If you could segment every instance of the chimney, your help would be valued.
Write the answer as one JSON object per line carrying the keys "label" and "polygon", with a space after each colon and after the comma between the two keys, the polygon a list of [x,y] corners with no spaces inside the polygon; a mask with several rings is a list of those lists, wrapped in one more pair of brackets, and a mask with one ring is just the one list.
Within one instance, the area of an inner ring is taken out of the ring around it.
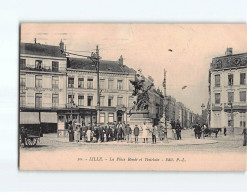
{"label": "chimney", "polygon": [[119,65],[123,65],[123,59],[122,54],[119,59]]}
{"label": "chimney", "polygon": [[226,56],[232,55],[232,48],[227,48],[226,52],[225,53]]}
{"label": "chimney", "polygon": [[62,38],[59,44],[60,48],[60,50],[64,51],[64,44],[62,40]]}

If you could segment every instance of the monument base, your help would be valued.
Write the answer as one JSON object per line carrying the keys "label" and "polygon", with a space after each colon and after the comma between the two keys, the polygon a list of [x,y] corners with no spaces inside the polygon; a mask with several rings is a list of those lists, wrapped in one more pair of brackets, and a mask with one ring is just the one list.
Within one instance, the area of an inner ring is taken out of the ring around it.
{"label": "monument base", "polygon": [[153,124],[153,120],[150,118],[149,117],[149,112],[147,111],[133,111],[132,113],[131,111],[131,115],[130,113],[128,124],[132,125],[130,126],[139,125],[143,125],[144,123],[144,122],[149,126],[151,126]]}

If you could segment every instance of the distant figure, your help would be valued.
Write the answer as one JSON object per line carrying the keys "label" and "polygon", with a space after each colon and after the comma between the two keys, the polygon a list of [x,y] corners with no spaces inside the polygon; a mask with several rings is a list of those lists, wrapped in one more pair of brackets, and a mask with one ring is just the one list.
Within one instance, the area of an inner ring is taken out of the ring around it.
{"label": "distant figure", "polygon": [[176,127],[177,140],[179,140],[180,139],[181,141],[181,126],[179,120],[177,120]]}
{"label": "distant figure", "polygon": [[126,131],[126,135],[127,143],[130,143],[131,142],[131,138],[132,132],[131,128],[129,124],[127,124]]}
{"label": "distant figure", "polygon": [[155,144],[156,144],[156,138],[157,132],[158,130],[156,125],[153,125],[152,132],[152,143]]}
{"label": "distant figure", "polygon": [[138,144],[139,128],[138,125],[135,125],[134,131],[135,139],[135,143]]}
{"label": "distant figure", "polygon": [[143,138],[144,142],[142,143],[148,143],[148,134],[149,130],[145,122],[143,124],[142,130],[143,128]]}
{"label": "distant figure", "polygon": [[122,130],[123,140],[126,140],[126,135],[127,123],[126,125],[124,121],[122,125]]}
{"label": "distant figure", "polygon": [[74,138],[76,142],[79,142],[80,138],[80,129],[79,125],[76,125],[76,128],[74,132]]}
{"label": "distant figure", "polygon": [[92,130],[91,123],[88,123],[86,135],[87,135],[87,142],[91,142],[91,136]]}
{"label": "distant figure", "polygon": [[244,134],[243,146],[246,146],[246,128],[244,128],[242,134],[243,136]]}
{"label": "distant figure", "polygon": [[227,130],[225,126],[224,128],[224,136],[226,136],[226,135]]}
{"label": "distant figure", "polygon": [[72,122],[71,120],[69,123],[68,131],[69,135],[69,142],[73,142],[74,140],[74,134]]}

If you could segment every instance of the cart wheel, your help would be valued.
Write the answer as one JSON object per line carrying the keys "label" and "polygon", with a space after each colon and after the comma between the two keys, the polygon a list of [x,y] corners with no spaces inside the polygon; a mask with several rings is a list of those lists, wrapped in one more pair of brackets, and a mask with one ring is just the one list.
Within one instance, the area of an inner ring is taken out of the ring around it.
{"label": "cart wheel", "polygon": [[26,145],[31,146],[35,146],[37,143],[37,138],[26,138],[25,143],[26,141]]}

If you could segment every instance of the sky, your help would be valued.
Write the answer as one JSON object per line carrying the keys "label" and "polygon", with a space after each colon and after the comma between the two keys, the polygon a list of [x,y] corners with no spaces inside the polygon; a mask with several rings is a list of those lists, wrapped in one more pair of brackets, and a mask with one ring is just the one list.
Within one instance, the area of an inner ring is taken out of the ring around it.
{"label": "sky", "polygon": [[[212,58],[219,56],[223,56],[227,47],[232,47],[234,54],[247,52],[247,26],[244,24],[153,24],[129,24],[125,23],[119,24],[110,23],[106,24],[88,23],[23,23],[20,28],[21,32],[21,42],[33,43],[35,37],[38,43],[52,45],[59,45],[61,38],[66,46],[67,51],[84,55],[88,55],[95,50],[97,44],[99,47],[99,53],[103,60],[110,60],[117,61],[122,54],[125,65],[136,70],[141,69],[145,77],[150,76],[154,79],[155,87],[163,90],[162,84],[164,77],[164,68],[167,72],[167,94],[172,96],[196,113],[201,113],[201,103],[207,105],[208,99],[208,74]],[[181,88],[187,86],[184,90]],[[170,53],[169,49],[173,50]]]}

